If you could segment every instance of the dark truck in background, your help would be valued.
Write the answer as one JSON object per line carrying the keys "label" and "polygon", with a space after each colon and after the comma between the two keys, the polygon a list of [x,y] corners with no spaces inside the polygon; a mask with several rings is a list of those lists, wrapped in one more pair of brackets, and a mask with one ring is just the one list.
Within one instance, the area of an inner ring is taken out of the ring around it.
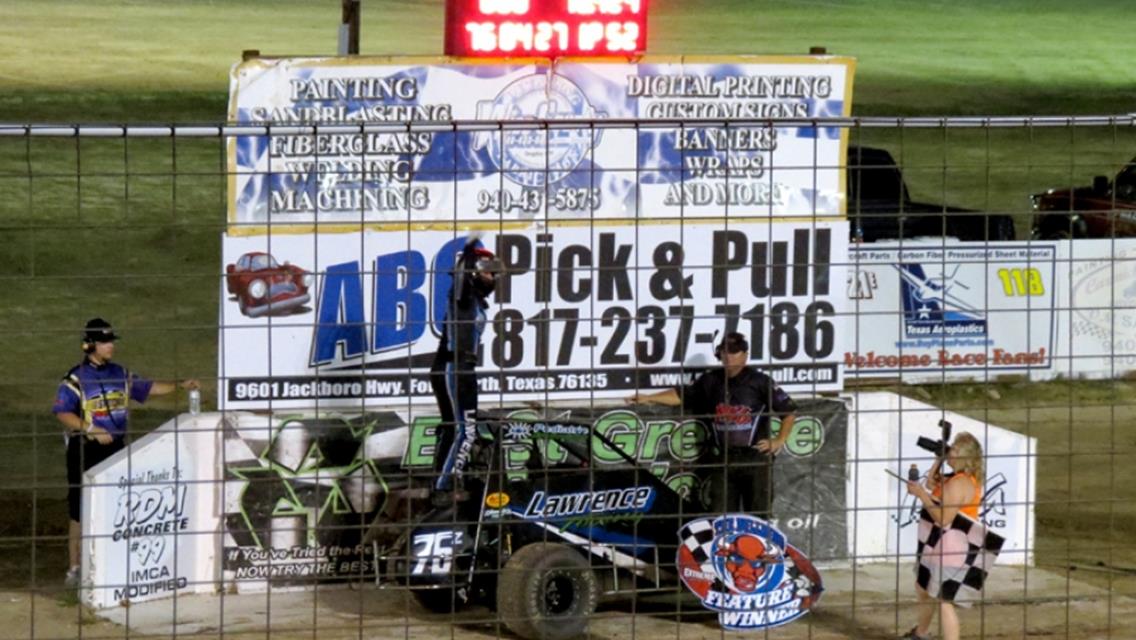
{"label": "dark truck in background", "polygon": [[1033,237],[1039,239],[1136,237],[1136,158],[1133,159],[1121,169],[1111,181],[1104,175],[1095,176],[1092,185],[1066,189],[1053,189],[1031,196],[1034,213],[1033,226]]}
{"label": "dark truck in background", "polygon": [[922,237],[954,237],[964,241],[998,241],[1015,239],[1014,224],[1009,215],[991,214],[940,204],[917,202],[911,199],[900,168],[890,153],[884,149],[850,145],[847,158],[847,211],[852,239],[864,242]]}

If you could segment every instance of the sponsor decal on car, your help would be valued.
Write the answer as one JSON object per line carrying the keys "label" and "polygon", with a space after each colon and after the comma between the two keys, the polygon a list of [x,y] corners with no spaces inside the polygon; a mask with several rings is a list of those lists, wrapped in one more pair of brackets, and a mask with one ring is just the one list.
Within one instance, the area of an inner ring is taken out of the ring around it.
{"label": "sponsor decal on car", "polygon": [[780,626],[798,619],[815,606],[823,590],[820,574],[806,556],[790,544],[783,533],[763,519],[745,515],[727,515],[713,519],[703,518],[689,522],[679,532],[680,545],[677,559],[681,581],[702,601],[706,608],[719,612],[719,624],[726,630],[750,630]]}
{"label": "sponsor decal on car", "polygon": [[535,491],[523,514],[524,518],[550,519],[570,517],[591,514],[631,512],[644,511],[649,509],[655,496],[655,490],[650,487],[631,487],[626,488],[559,494],[547,494],[542,491]]}
{"label": "sponsor decal on car", "polygon": [[507,494],[500,492],[495,492],[488,495],[485,500],[485,505],[492,509],[502,509],[510,503],[510,498]]}

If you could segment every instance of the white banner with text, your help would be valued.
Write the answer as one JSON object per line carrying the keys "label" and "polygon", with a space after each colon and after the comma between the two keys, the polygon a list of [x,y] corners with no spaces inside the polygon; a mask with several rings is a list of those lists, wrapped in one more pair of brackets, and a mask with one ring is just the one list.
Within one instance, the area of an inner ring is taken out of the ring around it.
{"label": "white banner with text", "polygon": [[[235,137],[228,147],[230,232],[265,233],[268,225],[320,225],[323,232],[347,225],[400,222],[445,224],[543,220],[641,219],[740,216],[771,218],[841,218],[844,213],[844,131],[838,128],[779,123],[773,120],[850,116],[854,61],[837,57],[740,57],[641,59],[636,62],[572,61],[489,61],[429,58],[344,58],[254,59],[236,65],[231,73],[229,116],[231,123],[310,128]],[[677,125],[677,122],[719,120],[712,124]]]}
{"label": "white banner with text", "polygon": [[213,592],[216,576],[215,553],[218,525],[216,488],[212,483],[217,477],[215,452],[219,450],[219,414],[179,415],[84,473],[82,526],[83,602],[95,608],[113,607],[196,592]]}
{"label": "white banner with text", "polygon": [[848,377],[900,377],[910,382],[983,377],[988,373],[992,375],[1052,370],[1057,335],[1056,306],[1058,283],[1058,248],[1052,243],[958,243],[951,240],[905,241],[902,245],[872,244],[851,247],[847,279],[848,307],[854,318],[843,361]]}
{"label": "white banner with text", "polygon": [[[813,223],[567,227],[488,234],[479,240],[502,259],[505,271],[489,301],[479,376],[482,397],[496,401],[552,398],[621,397],[634,390],[673,386],[711,363],[713,347],[723,332],[740,331],[749,339],[751,360],[789,390],[839,390],[844,341],[847,222]],[[219,403],[222,408],[348,407],[411,400],[433,403],[428,373],[438,345],[455,259],[468,237],[440,231],[367,232],[226,237],[224,241],[225,280],[223,284]]]}
{"label": "white banner with text", "polygon": [[861,245],[850,247],[846,297],[851,320],[842,364],[847,378],[897,377],[910,383],[993,379],[1005,375],[1020,375],[1032,380],[1050,380],[1060,376],[1099,379],[1120,378],[1136,370],[1136,239],[1120,238],[1113,240],[1071,240],[1046,242],[964,243],[934,239]]}

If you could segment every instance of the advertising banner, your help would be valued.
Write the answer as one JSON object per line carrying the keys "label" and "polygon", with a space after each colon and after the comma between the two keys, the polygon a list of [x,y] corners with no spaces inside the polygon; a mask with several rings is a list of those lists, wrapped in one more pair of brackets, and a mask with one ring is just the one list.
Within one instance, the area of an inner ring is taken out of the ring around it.
{"label": "advertising banner", "polygon": [[[374,573],[370,548],[360,542],[379,512],[390,514],[400,509],[391,498],[405,488],[432,486],[440,418],[432,411],[376,411],[356,414],[273,416],[234,413],[226,420],[223,463],[225,481],[223,563],[225,580],[243,589],[334,580]],[[706,512],[706,481],[715,470],[710,464],[712,442],[706,428],[697,421],[682,418],[673,410],[645,407],[560,407],[547,414],[531,409],[504,409],[502,416],[550,429],[581,429],[593,457],[584,468],[612,470],[631,466],[624,454],[686,499],[682,510],[693,515]],[[840,400],[804,400],[785,453],[777,461],[775,518],[773,522],[799,547],[830,557],[846,557],[843,460],[846,410]],[[532,450],[512,448],[503,465],[509,484],[540,480],[530,476]],[[788,486],[806,475],[815,475],[820,483],[834,482],[832,491]],[[557,447],[538,446],[539,455],[553,455]],[[585,476],[578,491],[590,490]],[[540,438],[540,432],[519,437]],[[558,427],[557,419],[571,422]]]}
{"label": "advertising banner", "polygon": [[846,491],[848,444],[848,409],[842,400],[821,398],[797,399],[798,415],[792,426],[792,431],[774,466],[774,525],[786,534],[794,545],[815,561],[824,562],[848,559],[848,514]]}
{"label": "advertising banner", "polygon": [[931,240],[905,242],[901,245],[881,244],[851,246],[847,285],[848,308],[853,318],[843,360],[848,377],[899,377],[908,382],[975,379],[1006,373],[1027,374],[1034,370],[1047,371],[1053,369],[1057,330],[1055,302],[1059,285],[1056,245],[1040,243],[960,243]]}
{"label": "advertising banner", "polygon": [[[480,238],[505,264],[487,312],[478,377],[483,400],[499,402],[523,399],[623,397],[633,390],[675,385],[712,362],[713,347],[724,331],[740,331],[749,339],[751,360],[789,390],[837,390],[841,386],[839,360],[843,352],[843,287],[848,223],[738,223],[717,225],[567,226],[536,232],[501,232]],[[361,407],[364,403],[435,402],[427,374],[438,347],[454,261],[469,237],[441,231],[229,236],[224,241],[225,280],[223,293],[219,404],[224,408]]]}
{"label": "advertising banner", "polygon": [[1058,348],[1068,346],[1068,354],[1062,353],[1055,367],[1055,373],[1082,375],[1095,378],[1116,378],[1136,370],[1136,241],[1129,239],[1109,240],[1079,240],[1062,243],[1062,258],[1069,271],[1068,299],[1060,298],[1059,307],[1069,315],[1068,327],[1069,335],[1062,337]]}
{"label": "advertising banner", "polygon": [[189,593],[213,582],[212,568],[216,530],[212,453],[216,448],[216,419],[204,415],[192,417],[187,415],[174,419],[85,473],[83,491],[83,602],[97,609]]}
{"label": "advertising banner", "polygon": [[[284,125],[267,135],[238,136],[229,142],[229,217],[231,233],[266,233],[269,225],[320,225],[320,231],[358,229],[360,224],[407,222],[448,226],[508,221],[751,217],[772,218],[841,218],[844,211],[844,140],[840,129],[751,121],[849,116],[851,112],[853,60],[834,57],[641,58],[638,62],[497,60],[353,58],[255,59],[236,65],[231,73],[229,119],[236,124]],[[751,124],[727,124],[725,120],[748,120]]]}

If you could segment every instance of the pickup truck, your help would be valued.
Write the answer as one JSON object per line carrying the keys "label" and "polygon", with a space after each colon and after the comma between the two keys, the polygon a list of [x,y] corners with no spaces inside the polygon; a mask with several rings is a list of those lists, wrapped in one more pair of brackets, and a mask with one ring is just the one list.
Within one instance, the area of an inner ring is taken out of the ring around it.
{"label": "pickup truck", "polygon": [[940,204],[917,202],[911,199],[900,168],[888,150],[870,147],[849,146],[847,160],[847,213],[850,224],[851,239],[863,242],[874,242],[879,240],[950,236],[966,241],[995,241],[1015,239],[1014,224],[1009,215],[991,214]]}
{"label": "pickup truck", "polygon": [[1119,171],[1111,181],[1104,175],[1095,176],[1092,185],[1066,189],[1053,189],[1031,196],[1032,206],[1035,212],[1033,223],[1033,238],[1041,239],[1136,237],[1136,157]]}

